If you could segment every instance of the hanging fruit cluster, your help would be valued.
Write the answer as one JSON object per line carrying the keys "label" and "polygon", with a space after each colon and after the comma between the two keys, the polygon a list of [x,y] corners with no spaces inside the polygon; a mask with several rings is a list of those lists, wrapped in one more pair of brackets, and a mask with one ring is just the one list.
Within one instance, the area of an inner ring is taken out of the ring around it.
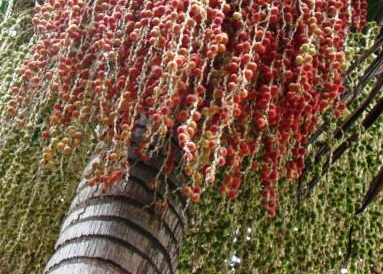
{"label": "hanging fruit cluster", "polygon": [[[329,119],[327,128],[310,146],[306,161],[313,159],[325,142],[334,150],[354,134],[358,135],[358,141],[349,143],[349,147],[324,175],[322,171],[326,158],[314,165],[306,165],[306,172],[312,176],[323,177],[310,195],[301,201],[300,208],[296,204],[297,184],[289,184],[286,179],[281,178],[278,188],[279,195],[278,206],[279,216],[272,220],[266,218],[262,208],[255,201],[261,200],[262,194],[250,184],[243,184],[240,194],[234,204],[216,194],[213,189],[208,189],[198,207],[193,207],[192,224],[188,236],[184,238],[178,269],[180,274],[195,273],[276,273],[280,274],[301,273],[337,273],[341,272],[356,273],[381,273],[383,268],[383,236],[380,232],[383,226],[382,196],[376,199],[363,214],[355,216],[355,212],[362,205],[362,199],[383,162],[383,114],[366,130],[360,125],[383,95],[382,84],[378,95],[370,105],[344,134],[343,138],[338,139],[334,137],[333,130],[340,127],[362,103],[365,99],[371,96],[371,92],[379,82],[379,75],[376,79],[372,78],[348,108],[350,112],[339,119]],[[381,27],[374,22],[370,22],[363,33],[353,33],[348,36],[345,52],[347,61],[358,60],[369,49],[378,44]],[[363,62],[356,62],[354,70],[346,75],[348,89],[352,91],[359,85],[369,67],[379,58],[377,54],[372,54]],[[348,253],[350,249],[349,230],[353,225],[351,245],[352,254]],[[255,180],[254,175],[250,174],[246,180]],[[310,183],[307,177],[304,183]]]}
{"label": "hanging fruit cluster", "polygon": [[[7,116],[7,103],[13,98],[9,93],[10,87],[21,83],[17,73],[34,42],[32,21],[34,1],[5,1],[9,4],[6,16],[2,17],[0,4],[0,128],[0,255],[0,273],[41,273],[52,252],[59,230],[61,221],[65,216],[80,180],[88,158],[87,154],[92,148],[92,139],[87,143],[88,138],[82,138],[82,147],[69,157],[65,156],[52,167],[42,169],[39,163],[41,156],[41,151],[39,135],[41,122],[48,116],[51,104],[48,100],[38,105],[40,115],[35,113],[36,123],[29,122],[25,128],[15,125]],[[40,241],[35,241],[40,235],[45,235]]]}
{"label": "hanging fruit cluster", "polygon": [[[20,71],[21,80],[11,88],[12,97],[6,109],[11,120],[21,127],[35,122],[41,104],[48,102],[51,106],[49,118],[42,122],[41,138],[44,144],[41,163],[52,167],[58,158],[71,154],[80,146],[86,132],[93,128],[102,146],[99,159],[86,177],[90,184],[102,184],[105,191],[129,173],[130,159],[129,147],[134,146],[136,156],[146,162],[159,148],[168,147],[167,159],[161,172],[169,173],[181,165],[183,173],[190,177],[190,185],[183,189],[196,203],[205,188],[216,181],[217,170],[224,169],[226,176],[218,187],[222,194],[234,200],[242,183],[254,184],[243,180],[247,172],[257,174],[261,180],[257,188],[262,189],[262,206],[274,217],[277,204],[277,182],[281,178],[297,179],[304,168],[305,146],[309,135],[316,129],[323,113],[329,112],[338,117],[346,107],[340,98],[344,90],[342,75],[348,65],[344,54],[345,41],[352,27],[360,30],[365,26],[366,2],[346,0],[316,1],[312,0],[287,0],[281,1],[259,0],[228,1],[220,0],[201,1],[191,0],[154,1],[132,0],[50,0],[36,7],[36,14],[32,20],[38,37]],[[145,121],[145,128],[137,143],[133,138],[139,121]],[[181,164],[177,159],[173,137],[182,151]]]}

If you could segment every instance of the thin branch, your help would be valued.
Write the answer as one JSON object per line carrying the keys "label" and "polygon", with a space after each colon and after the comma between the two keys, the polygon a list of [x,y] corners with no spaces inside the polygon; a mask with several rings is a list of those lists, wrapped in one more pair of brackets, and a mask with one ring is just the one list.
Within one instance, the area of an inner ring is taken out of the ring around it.
{"label": "thin branch", "polygon": [[373,53],[383,45],[383,36],[379,38],[378,39],[369,49],[365,50],[361,56],[351,64],[346,73],[346,75],[348,75],[364,61]]}
{"label": "thin branch", "polygon": [[308,185],[305,196],[308,196],[319,182],[321,178],[325,175],[333,164],[340,158],[350,145],[351,143],[357,141],[359,137],[355,134],[354,134],[351,136],[339,146],[337,148],[334,152],[332,157],[327,159],[322,169],[320,176],[317,176],[312,179]]}
{"label": "thin branch", "polygon": [[[383,86],[383,75],[381,76],[367,97],[363,101],[358,108],[353,111],[346,119],[341,126],[336,129],[334,133],[334,138],[339,139],[350,129],[352,125],[360,116],[366,109],[373,99],[378,95],[380,90]],[[302,173],[302,175],[299,179],[297,186],[297,197],[298,209],[301,202],[302,188],[304,177],[310,165],[307,162]],[[314,164],[318,164],[322,156],[330,152],[330,148],[325,145],[320,147],[315,156],[314,160]],[[316,133],[318,134],[327,129],[328,123],[325,123],[322,128],[320,132]],[[320,136],[318,135],[313,137]]]}
{"label": "thin branch", "polygon": [[374,77],[375,73],[380,70],[380,69],[383,65],[383,50],[374,60],[370,65],[365,71],[363,75],[359,81],[357,86],[354,88],[352,96],[345,104],[350,105],[358,96],[361,92],[366,86],[372,77]]}
{"label": "thin branch", "polygon": [[[309,183],[306,191],[305,196],[308,196],[319,182],[322,176],[327,173],[332,164],[336,162],[340,158],[350,145],[353,142],[358,140],[358,135],[354,134],[345,141],[340,145],[338,147],[334,152],[332,159],[327,159],[324,165],[322,170],[321,175],[314,177]],[[379,117],[383,112],[383,96],[377,103],[371,111],[365,118],[362,123],[362,125],[366,131]]]}
{"label": "thin branch", "polygon": [[338,139],[342,136],[343,136],[343,133],[347,131],[366,109],[368,106],[372,101],[379,93],[383,86],[383,74],[376,83],[369,94],[368,95],[362,102],[346,119],[338,129],[337,128],[334,134],[334,137]]}
{"label": "thin branch", "polygon": [[366,194],[363,200],[361,207],[356,211],[356,215],[358,215],[362,213],[374,199],[378,196],[379,192],[383,189],[383,165],[382,165],[379,172],[375,177],[372,182],[369,189]]}
{"label": "thin branch", "polygon": [[[371,66],[367,69],[371,69],[368,75],[363,76],[359,83],[357,87],[355,87],[353,91],[351,91],[347,90],[342,96],[342,101],[346,101],[349,106],[357,97],[363,89],[367,84],[370,79],[370,78],[374,77],[378,78],[383,76],[383,56],[379,57],[381,58],[380,62],[377,63],[381,65],[380,67],[371,68]],[[329,124],[328,122],[324,122],[311,136],[309,140],[306,145],[313,143],[325,130],[327,130]],[[383,35],[382,37],[379,46],[383,45]],[[369,99],[371,93],[380,91],[376,91],[372,90],[368,97]],[[347,100],[351,95],[352,95],[352,99]],[[382,81],[378,81],[379,84]],[[367,71],[366,69],[366,73],[367,75]],[[382,54],[380,55],[383,55],[383,51]],[[375,87],[377,86],[376,84]]]}
{"label": "thin branch", "polygon": [[379,117],[382,114],[383,110],[383,97],[379,99],[377,103],[365,118],[362,123],[362,126],[367,130]]}
{"label": "thin branch", "polygon": [[353,242],[352,241],[353,226],[354,225],[351,225],[349,231],[348,235],[348,239],[347,252],[342,263],[342,268],[346,268],[347,269],[351,258],[354,252],[353,248],[352,247]]}
{"label": "thin branch", "polygon": [[379,9],[377,13],[375,15],[373,19],[375,21],[381,26],[383,26],[383,4],[381,4]]}

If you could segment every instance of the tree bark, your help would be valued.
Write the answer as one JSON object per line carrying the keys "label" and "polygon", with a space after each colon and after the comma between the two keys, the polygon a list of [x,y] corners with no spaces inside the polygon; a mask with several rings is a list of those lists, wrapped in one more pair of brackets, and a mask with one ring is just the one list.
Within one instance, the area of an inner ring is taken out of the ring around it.
{"label": "tree bark", "polygon": [[[139,162],[132,167],[129,179],[120,182],[106,194],[100,194],[99,187],[90,187],[82,179],[63,225],[55,247],[55,251],[46,266],[44,274],[66,274],[70,273],[93,274],[102,274],[107,273],[124,274],[128,273],[147,274],[154,273],[158,274],[177,273],[177,264],[182,238],[185,232],[187,220],[184,210],[186,206],[182,194],[178,192],[172,195],[172,200],[168,200],[169,208],[165,211],[159,211],[150,206],[155,195],[159,198],[163,197],[166,188],[174,189],[180,185],[174,176],[170,176],[157,190],[156,194],[147,188],[147,183],[154,181],[157,171],[164,159],[162,156],[157,156],[147,163]],[[129,155],[134,158],[133,148]]]}

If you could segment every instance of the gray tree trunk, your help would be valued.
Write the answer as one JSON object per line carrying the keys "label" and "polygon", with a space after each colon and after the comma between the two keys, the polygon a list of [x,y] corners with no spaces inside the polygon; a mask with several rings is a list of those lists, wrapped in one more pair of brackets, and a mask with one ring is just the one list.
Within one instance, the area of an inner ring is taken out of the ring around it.
{"label": "gray tree trunk", "polygon": [[[106,194],[100,194],[99,187],[91,187],[81,181],[66,218],[62,225],[60,234],[55,247],[55,251],[46,266],[44,274],[104,274],[108,273],[123,274],[129,273],[136,274],[147,274],[154,273],[158,274],[177,273],[177,262],[180,250],[182,237],[185,232],[187,219],[183,211],[185,207],[185,200],[178,191],[174,199],[169,201],[169,209],[165,211],[158,211],[147,205],[152,203],[154,196],[154,192],[147,188],[147,183],[154,181],[158,169],[163,161],[163,157],[159,156],[146,163],[139,162],[132,168],[129,180],[121,182]],[[175,178],[171,176],[166,181],[170,191],[179,185]],[[165,183],[156,193],[158,198],[162,197],[165,190]]]}

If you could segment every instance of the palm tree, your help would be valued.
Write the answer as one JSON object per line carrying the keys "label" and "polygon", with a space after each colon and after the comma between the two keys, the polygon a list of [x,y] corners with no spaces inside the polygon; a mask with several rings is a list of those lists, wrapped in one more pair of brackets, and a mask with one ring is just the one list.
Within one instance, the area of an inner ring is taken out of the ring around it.
{"label": "palm tree", "polygon": [[[154,192],[148,188],[147,183],[153,180],[157,174],[153,169],[154,163],[146,164],[139,162],[132,169],[132,173],[128,180],[120,183],[105,195],[101,194],[98,188],[87,186],[83,180],[80,184],[67,216],[61,228],[61,232],[56,244],[56,251],[48,263],[44,273],[177,273],[177,262],[180,251],[182,239],[187,227],[187,219],[184,215],[183,208],[183,197],[169,201],[169,210],[157,213],[150,205],[153,200]],[[172,181],[171,184],[177,184],[177,181]],[[158,197],[163,194],[157,193]]]}
{"label": "palm tree", "polygon": [[[130,177],[115,186],[106,194],[102,194],[99,188],[87,185],[84,178],[80,183],[65,220],[62,225],[54,252],[46,267],[44,273],[166,273],[177,273],[177,264],[183,238],[187,229],[186,198],[177,191],[172,200],[164,200],[165,192],[174,190],[181,185],[184,179],[172,174],[165,178],[166,182],[154,191],[151,182],[155,182],[158,171],[166,155],[158,155],[153,157],[147,162],[141,162],[134,152],[134,147],[132,145],[130,159],[137,161],[131,168]],[[97,161],[97,157],[92,160],[88,166]],[[141,133],[138,129],[137,138],[138,140]]]}
{"label": "palm tree", "polygon": [[[159,153],[151,153],[149,158],[143,159],[142,155],[137,154],[136,152],[141,149],[141,141],[149,138],[146,129],[147,124],[153,135],[151,142],[144,143],[150,147],[157,142],[153,140],[159,137],[165,137],[159,134],[160,130],[156,126],[157,117],[161,121],[161,116],[156,116],[151,112],[152,110],[135,109],[133,114],[138,114],[135,112],[143,112],[151,117],[151,119],[142,119],[134,118],[134,125],[133,129],[128,127],[130,130],[127,135],[131,134],[133,137],[129,139],[129,146],[124,147],[121,151],[117,151],[129,160],[129,171],[127,174],[119,175],[118,179],[115,180],[113,186],[109,185],[107,189],[104,188],[105,184],[101,182],[95,186],[90,182],[89,178],[94,170],[94,163],[105,161],[105,162],[110,163],[106,159],[112,159],[109,167],[112,175],[115,169],[112,169],[121,164],[119,161],[113,161],[114,157],[111,156],[115,143],[112,143],[116,140],[119,141],[119,136],[115,139],[112,138],[108,139],[109,130],[112,130],[117,136],[117,133],[123,135],[122,131],[125,130],[123,126],[120,127],[119,121],[116,117],[120,113],[110,113],[107,103],[100,110],[98,109],[89,116],[85,115],[90,113],[85,112],[84,120],[80,120],[80,126],[77,126],[84,131],[74,131],[73,136],[69,134],[70,137],[76,136],[77,132],[81,137],[81,133],[87,136],[94,129],[87,126],[85,122],[90,121],[89,124],[95,127],[97,132],[93,135],[97,135],[96,142],[103,145],[108,148],[106,150],[100,149],[96,149],[94,150],[92,146],[86,147],[87,143],[84,144],[85,149],[82,151],[80,146],[77,153],[82,155],[77,157],[75,153],[68,160],[65,156],[71,155],[72,149],[79,145],[75,142],[80,141],[80,137],[74,141],[62,142],[63,149],[62,153],[57,147],[60,147],[56,144],[60,141],[55,142],[51,141],[56,138],[56,134],[61,137],[62,132],[56,132],[56,126],[65,128],[61,131],[66,132],[65,123],[61,124],[55,120],[57,120],[54,111],[53,115],[48,118],[44,113],[38,116],[37,125],[33,125],[31,130],[32,136],[27,135],[20,139],[13,139],[9,138],[5,140],[0,148],[8,153],[2,153],[7,156],[8,154],[13,155],[12,152],[7,151],[6,149],[10,150],[7,145],[17,147],[17,142],[28,141],[28,145],[34,146],[32,152],[34,156],[36,155],[41,156],[38,152],[39,145],[44,146],[46,150],[43,150],[43,156],[41,161],[41,165],[45,165],[53,167],[52,174],[58,175],[54,173],[60,173],[65,174],[65,169],[64,164],[70,162],[72,159],[72,165],[67,165],[71,168],[78,164],[77,168],[81,170],[85,162],[89,160],[88,153],[94,153],[83,174],[83,176],[75,194],[66,217],[62,224],[61,228],[54,251],[45,267],[44,273],[56,273],[54,274],[63,273],[68,273],[72,272],[77,273],[177,273],[177,264],[179,259],[181,246],[188,229],[188,225],[191,218],[189,215],[188,206],[189,201],[193,200],[193,196],[190,195],[189,191],[195,191],[188,187],[182,194],[183,186],[197,186],[199,187],[194,194],[198,194],[198,200],[196,197],[195,201],[199,201],[200,186],[204,187],[212,183],[211,177],[207,176],[206,181],[208,184],[201,183],[201,180],[197,179],[201,176],[209,175],[211,173],[201,174],[207,170],[206,166],[211,161],[216,165],[212,165],[210,170],[218,167],[217,163],[224,158],[218,158],[220,152],[217,148],[216,152],[209,154],[210,158],[204,162],[203,157],[198,158],[205,165],[198,166],[200,173],[192,169],[188,169],[189,167],[182,162],[185,161],[185,157],[184,153],[186,152],[186,160],[190,155],[189,151],[193,152],[191,148],[191,144],[187,143],[190,147],[186,145],[184,141],[180,138],[178,134],[171,131],[173,128],[175,129],[185,121],[183,120],[177,121],[177,127],[168,120],[164,120],[172,126],[167,125],[170,132],[170,137],[172,138],[166,139],[172,144],[172,148],[176,148],[175,157],[173,154],[174,159],[172,159],[176,166],[171,173],[164,173],[162,171],[168,160],[169,152],[170,151],[160,146],[153,149]],[[320,157],[325,156],[325,164],[322,173],[318,174],[312,178],[307,185],[303,185],[305,181],[300,181],[297,188],[298,207],[301,205],[302,199],[309,195],[315,186],[316,187],[319,183],[320,178],[327,172],[332,164],[345,152],[352,142],[354,142],[358,140],[356,136],[352,135],[346,141],[342,142],[335,150],[333,156],[331,152],[332,148],[325,145],[319,147],[317,154],[315,157],[315,166],[320,166]],[[378,40],[377,44],[373,48],[375,49],[370,52],[374,52],[378,54],[378,56],[367,69],[367,73],[362,77],[360,85],[353,91],[348,91],[344,93],[344,100],[346,103],[348,99],[352,103],[363,89],[369,80],[375,77],[378,78],[382,75],[381,67],[382,61],[382,56],[379,52],[382,40]],[[349,115],[347,119],[338,127],[333,135],[335,139],[341,138],[354,122],[355,122],[362,112],[364,112],[376,96],[377,98],[382,85],[382,81],[377,81],[377,82],[365,101],[363,101],[355,111]],[[226,59],[230,59],[232,57],[218,54],[211,68],[212,72],[208,77],[211,77],[213,83],[206,84],[208,90],[217,85],[223,84],[214,78],[226,77],[222,71],[226,70],[231,73],[237,69],[236,64],[226,63]],[[243,154],[239,160],[237,158],[229,159],[227,162],[235,166],[234,170],[230,166],[222,172],[224,175],[239,174],[235,172],[241,169],[242,165],[246,165],[248,160],[251,164],[252,158],[245,158],[250,154],[255,154],[259,151],[254,152],[254,150],[250,153],[246,152],[246,151],[252,143],[248,142],[241,148],[238,144],[237,150],[242,150]],[[194,95],[190,93],[184,98],[185,101],[189,101],[189,109],[187,110],[193,109],[189,114],[195,114],[201,110],[201,113],[207,117],[207,124],[212,121],[213,127],[217,124],[225,126],[227,125],[225,123],[221,124],[212,118],[211,121],[209,119],[215,115],[214,109],[212,106],[212,110],[202,111],[202,107],[197,105],[198,101]],[[231,29],[234,25],[240,28],[242,26],[244,14],[237,12],[229,12],[228,9],[230,10],[230,5],[227,6],[223,5],[219,7],[226,12],[226,16],[229,18],[231,25],[225,21],[224,28],[229,34],[238,35]],[[262,184],[263,190],[266,190],[267,194],[266,200],[267,205],[263,204],[267,213],[272,218],[275,214],[275,200],[270,198],[270,192],[275,194],[273,186],[270,178],[262,178]],[[360,211],[366,208],[371,201],[376,197],[381,188],[382,183],[381,171],[374,179],[370,189],[364,200]],[[229,183],[221,185],[220,190],[224,197],[227,197],[233,200],[237,198],[237,191],[239,188],[240,181],[234,176]],[[366,130],[378,119],[382,112],[382,100],[379,100],[373,107],[369,114],[365,117],[361,124]],[[76,104],[81,106],[81,113],[75,114],[72,112],[75,122],[73,124],[78,125],[76,118],[84,113],[83,109],[86,107],[96,107],[96,105],[92,105],[94,97],[87,98],[84,94],[85,100],[83,101],[73,102],[73,106],[67,108],[75,108]],[[79,41],[82,40],[77,37],[81,36],[82,31],[74,24],[68,26],[68,32],[73,39],[74,47],[80,48]],[[162,72],[158,68],[158,66],[153,66],[153,73],[150,68],[142,65],[142,71],[128,70],[122,72],[129,74],[136,75],[138,73],[146,82],[145,70],[147,70],[151,73],[158,74],[159,78]],[[14,162],[21,161],[18,157],[16,160],[11,160],[11,163],[6,159],[1,169],[2,174],[7,174],[3,177],[12,177],[8,175],[17,170],[17,167],[13,167]],[[268,121],[262,117],[257,117],[257,118],[253,129],[257,138],[263,134],[257,135],[258,133],[266,130]],[[177,69],[177,66],[181,66],[182,60],[178,60],[180,63],[167,61],[163,64],[160,65],[169,70],[161,81],[168,81],[169,75]],[[245,108],[249,106],[245,104],[238,106],[233,104],[232,106],[236,106],[232,113],[236,118],[246,116],[247,114],[241,116],[241,111],[249,111],[249,113],[256,110],[249,108]],[[307,168],[298,171],[296,165],[297,161],[288,166],[289,169],[288,176],[295,179],[301,171],[305,176]],[[131,25],[127,24],[126,28],[130,31],[129,35],[126,35],[127,47],[131,46],[131,40],[136,42],[139,38],[136,32],[129,30],[133,26],[133,22]],[[223,43],[218,43],[219,45],[216,50],[223,49],[221,53],[226,51],[225,45],[230,49],[228,51],[235,52],[235,49],[229,47],[233,46],[222,42],[228,37],[223,35],[216,39]],[[326,122],[324,122],[317,131],[313,131],[311,140],[309,142],[314,142],[319,135],[324,131],[329,131]],[[197,151],[201,150],[205,146],[209,147],[210,144],[214,149],[216,145],[214,142],[205,144],[202,136],[207,132],[202,130],[201,136],[197,136],[202,139],[195,141],[202,147],[197,147]],[[247,80],[251,80],[257,68],[252,62],[251,69],[244,69],[243,74]],[[270,156],[275,154],[269,153],[257,155],[259,161],[267,163],[274,161],[278,162],[278,160],[270,160],[265,156]],[[7,112],[12,115],[15,111],[13,103],[9,103],[10,99],[4,99],[8,105]],[[215,103],[215,100],[220,97],[213,99],[209,97],[211,95],[201,95],[205,90],[200,89],[201,94],[196,94],[197,98],[200,96],[207,100]],[[150,32],[144,29],[143,35],[149,34],[152,36],[158,37],[159,31],[154,28]],[[267,72],[262,71],[263,75],[259,81],[269,82],[268,78],[276,77],[266,73]],[[109,9],[114,11],[109,4],[102,6],[102,2],[108,2],[106,1],[99,1],[94,5],[101,5],[97,9]],[[144,92],[138,96],[134,97],[133,101],[139,105],[140,96],[148,96],[144,99],[153,99]],[[41,103],[42,108],[48,108],[47,113],[51,111],[53,103],[50,101],[45,105],[40,102],[42,101],[34,101],[34,103],[38,102]],[[15,121],[19,121],[22,129],[24,125],[22,119],[6,120],[4,117],[4,121],[8,121],[7,125],[14,126],[11,124]],[[67,5],[74,9],[81,9],[83,4],[85,3],[79,4],[75,1],[71,4]],[[305,61],[303,60],[306,53],[302,55],[297,55],[294,61],[298,64]],[[60,168],[57,168],[58,164],[50,160],[55,157],[59,158],[63,155]],[[124,101],[115,100],[111,106],[119,109]],[[260,55],[264,54],[263,44],[257,44],[256,50]],[[88,75],[89,71],[76,71],[76,80],[82,78],[78,75]],[[114,123],[104,119],[109,117],[97,117],[100,113],[105,114],[106,113],[111,116]],[[137,59],[141,61],[146,59],[146,57],[154,59],[159,56],[154,55],[145,55],[144,57],[140,56]],[[190,12],[196,14],[204,10],[200,7],[191,7],[192,11]],[[113,26],[113,20],[110,19],[109,15],[105,15],[104,21],[110,23],[104,23],[107,25],[109,24]],[[183,113],[177,107],[180,105],[184,106],[183,103],[178,102],[173,109],[178,114]],[[242,130],[234,123],[232,123],[233,128],[229,127],[226,130],[233,130],[234,128],[233,134],[238,130]],[[113,61],[116,57],[116,52],[108,53],[108,59]],[[150,84],[154,83],[158,84],[157,79],[150,79],[145,87],[149,89]],[[172,5],[174,9],[181,9],[184,7],[179,3],[174,2]],[[230,133],[223,138],[218,140],[227,144],[228,140],[235,142],[229,139]],[[248,200],[242,201],[239,199],[240,207],[244,208],[247,206]],[[220,17],[221,13],[217,12],[215,20],[218,24],[222,23]],[[345,265],[347,265],[350,254],[352,254],[352,247],[349,248],[350,252],[346,254]],[[227,93],[225,99],[232,99],[233,101],[240,101],[240,99],[231,97],[230,93]],[[161,93],[159,91],[159,100],[160,107],[157,108],[168,106],[162,103]],[[172,117],[165,109],[161,114],[167,118]],[[140,10],[141,6],[132,4],[132,10]],[[198,62],[193,60],[194,63],[188,64],[190,67],[194,69]],[[192,76],[188,75],[187,76],[198,78],[200,74],[194,71]],[[0,136],[6,138],[8,133],[4,133],[4,129],[0,132]],[[201,46],[196,39],[197,46],[192,43],[190,43],[190,48]],[[349,241],[351,246],[353,229],[351,227]],[[64,87],[66,83],[71,81],[70,77],[65,79],[62,84]],[[37,173],[40,174],[40,166],[38,167],[32,165],[33,169],[38,171]],[[274,16],[270,22],[276,21],[274,14],[270,10],[270,17]],[[138,52],[141,50],[140,45],[137,45],[133,50]],[[48,18],[48,15],[44,14],[44,11],[38,10],[38,12],[41,12],[43,18]],[[123,60],[125,54],[123,50],[120,50],[117,54],[121,54]],[[128,96],[133,96],[135,93],[130,91],[126,99],[132,99]],[[97,100],[104,97],[106,95],[101,93],[103,95],[96,95]],[[111,74],[114,74],[113,68],[118,65],[112,64],[111,66]],[[247,91],[240,94],[245,98],[248,96]],[[59,100],[66,100],[65,94],[56,102],[62,102]],[[220,134],[224,135],[226,132],[218,127],[217,131],[221,130]],[[315,49],[309,47],[303,50],[308,52]],[[173,82],[165,82],[174,89]],[[235,237],[233,237],[230,242],[234,247]],[[93,52],[85,46],[84,49],[85,52]],[[96,91],[99,86],[92,86],[91,89]],[[121,42],[115,42],[114,46],[119,47]],[[101,32],[105,26],[98,26],[100,30],[96,30]],[[148,103],[144,106],[148,108],[154,103]],[[378,12],[376,21],[380,22],[380,17]],[[196,131],[199,130],[195,122],[196,126],[191,128]],[[223,122],[225,120],[224,115],[221,115],[220,118]],[[61,110],[59,106],[55,105],[55,110]],[[245,197],[253,193],[242,193]],[[84,10],[84,14],[91,11],[90,7],[88,10]],[[88,61],[84,61],[86,58],[83,59],[84,63],[86,63],[93,58],[87,58]],[[153,51],[157,50],[161,53],[160,49],[153,47]],[[40,81],[39,77],[34,79],[36,83]],[[243,170],[244,174],[250,170],[250,168]],[[191,25],[194,24],[190,19],[187,23]],[[240,228],[245,231],[248,227],[244,226]],[[266,55],[264,60],[261,61],[267,63],[267,56]],[[179,82],[177,87],[181,89],[183,88]],[[257,172],[256,166],[252,164],[251,166]],[[232,6],[236,7],[236,1],[233,1]],[[241,33],[240,37],[246,37],[246,34]],[[236,267],[240,268],[242,266],[237,262]],[[58,74],[66,76],[64,72],[59,72]],[[188,172],[190,172],[194,176],[188,177]],[[231,76],[230,81],[236,82],[232,79],[236,77]],[[195,82],[190,85],[194,88],[194,86],[198,81]],[[272,129],[268,134],[273,134],[275,133]],[[8,171],[8,167],[12,167],[12,172]],[[124,149],[127,149],[126,154],[122,154]],[[236,161],[241,162],[240,164],[232,164]],[[49,80],[52,75],[48,77],[45,73],[44,75]],[[139,14],[144,18],[147,16],[144,14]],[[95,48],[99,47],[99,44],[94,44]],[[56,59],[52,58],[52,63],[53,65]],[[298,146],[304,144],[297,141]],[[361,61],[356,63],[354,67],[361,63]],[[26,82],[28,82],[28,77],[24,77]],[[20,239],[22,236],[18,235],[16,239]],[[216,57],[213,53],[209,53],[211,56]],[[201,82],[203,82],[205,78],[201,77]],[[42,175],[40,178],[48,180]],[[258,96],[254,93],[249,96]],[[190,139],[195,136],[191,133]],[[262,175],[262,177],[270,176],[264,172],[267,175]],[[68,177],[67,181],[74,180]],[[165,58],[172,55],[168,53]],[[253,132],[250,129],[251,134],[248,136],[252,136]],[[130,17],[134,18],[135,15],[129,15]],[[138,29],[143,26],[138,24]],[[63,67],[66,68],[62,63],[60,69]],[[32,97],[31,95],[32,101],[37,98]],[[33,114],[33,110],[27,113]],[[198,271],[198,267],[196,267],[194,271]],[[195,20],[199,21],[198,15]],[[256,108],[262,108],[262,103],[261,105]],[[269,111],[268,115],[273,117]],[[254,118],[252,114],[248,117]],[[202,123],[197,125],[203,127]],[[244,136],[249,133],[245,131]],[[159,143],[164,140],[160,138]],[[233,155],[238,152],[234,150]],[[42,22],[36,19],[33,21]],[[144,44],[147,41],[140,41]],[[72,45],[66,44],[69,48]],[[297,139],[301,140],[302,135]],[[51,48],[56,48],[54,44]],[[282,52],[285,47],[281,47]],[[101,74],[99,81],[103,77]],[[50,122],[40,122],[48,120]],[[209,134],[215,136],[210,131]],[[267,148],[266,140],[264,144]],[[273,177],[278,178],[278,174]],[[245,40],[248,38],[239,38]],[[90,72],[94,67],[92,65]],[[67,73],[69,74],[70,70],[68,69]],[[34,160],[39,157],[33,157]],[[65,178],[65,176],[61,176],[60,178]],[[236,217],[240,219],[241,215]],[[227,258],[223,258],[222,260],[227,260]],[[300,49],[298,46],[297,53]],[[32,200],[29,205],[33,204]],[[236,235],[237,232],[231,233]],[[203,3],[200,5],[204,5],[207,3]],[[310,21],[314,22],[314,18]],[[215,50],[215,46],[211,48]],[[53,57],[56,53],[52,53]],[[10,84],[8,88],[12,88]],[[53,89],[53,85],[49,87]],[[309,166],[308,162],[305,166]],[[6,260],[4,260],[4,264],[6,264]],[[220,6],[217,4],[211,4],[214,5]],[[41,26],[39,31],[42,31]],[[197,123],[200,120],[196,119]],[[271,118],[270,123],[273,123]],[[223,165],[226,163],[223,160]],[[107,48],[105,44],[102,45]],[[80,54],[81,56],[81,50],[79,50]],[[56,68],[54,64],[52,67]],[[18,178],[19,175],[14,176]],[[262,69],[268,70],[263,67]],[[176,81],[180,80],[175,78]],[[53,156],[50,154],[55,153]],[[93,1],[89,2],[93,4]],[[290,1],[284,1],[287,3]],[[183,43],[189,43],[181,41]],[[363,55],[361,59],[364,59]],[[226,80],[229,80],[228,76]],[[27,85],[26,89],[29,89]],[[257,86],[252,88],[258,88]],[[109,97],[108,100],[112,100]],[[218,103],[219,106],[222,103]],[[307,129],[303,130],[307,132]],[[103,136],[100,139],[99,136]],[[247,159],[242,162],[243,159]],[[267,167],[267,164],[263,165]],[[250,216],[246,216],[247,219]],[[0,263],[3,263],[1,259]],[[106,100],[104,103],[109,101]],[[113,142],[110,140],[113,139]],[[195,155],[193,156],[200,157]],[[84,56],[80,57],[80,59]],[[231,85],[231,89],[233,85]],[[113,95],[111,95],[113,99]],[[168,135],[164,134],[168,137]],[[85,140],[90,142],[89,140]],[[280,173],[282,173],[280,169]]]}

